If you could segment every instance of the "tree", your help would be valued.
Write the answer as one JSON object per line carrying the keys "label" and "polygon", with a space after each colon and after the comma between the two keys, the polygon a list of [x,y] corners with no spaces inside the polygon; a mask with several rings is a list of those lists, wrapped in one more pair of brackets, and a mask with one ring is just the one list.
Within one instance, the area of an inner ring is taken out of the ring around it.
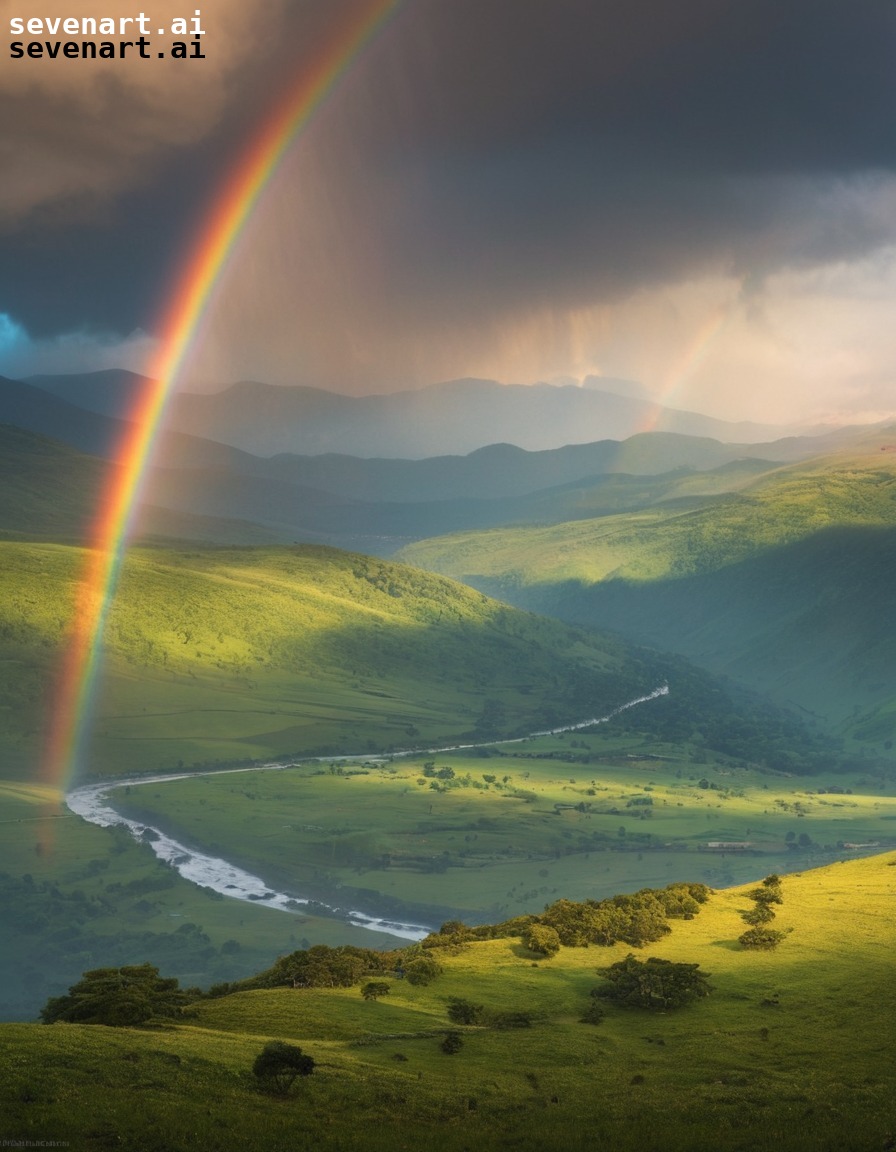
{"label": "tree", "polygon": [[158,968],[148,964],[91,970],[84,973],[81,980],[70,988],[67,995],[50,999],[40,1013],[44,1023],[64,1022],[127,1027],[137,1026],[155,1018],[179,1017],[193,996],[180,989],[177,978],[160,978]]}
{"label": "tree", "polygon": [[771,908],[767,903],[757,902],[753,908],[742,913],[742,919],[747,923],[753,926],[757,926],[769,923],[775,918],[775,914]]}
{"label": "tree", "polygon": [[630,954],[627,958],[599,971],[612,987],[598,990],[600,997],[611,999],[625,1006],[664,1010],[679,1007],[694,999],[708,995],[711,990],[706,974],[699,972],[699,964],[679,963],[652,957],[642,962]]}
{"label": "tree", "polygon": [[531,926],[523,939],[524,946],[531,951],[550,958],[558,953],[561,945],[560,937],[554,928],[546,925],[536,923]]}
{"label": "tree", "polygon": [[463,1040],[461,1034],[455,1031],[450,1031],[446,1033],[440,1046],[442,1051],[447,1054],[456,1054],[463,1047]]}
{"label": "tree", "polygon": [[442,973],[442,967],[431,956],[420,956],[407,962],[404,967],[405,976],[409,983],[413,985],[425,986]]}
{"label": "tree", "polygon": [[774,950],[783,939],[786,933],[765,927],[753,927],[739,937],[739,942],[745,949],[762,950]]}
{"label": "tree", "polygon": [[390,984],[384,981],[370,981],[361,986],[361,995],[367,1001],[371,1000],[376,1001],[378,998],[389,994],[390,990]]}
{"label": "tree", "polygon": [[465,999],[457,997],[450,997],[448,1001],[447,1014],[449,1019],[454,1023],[469,1025],[478,1024],[482,1018],[484,1009],[482,1005],[477,1005]]}
{"label": "tree", "polygon": [[263,1090],[282,1095],[287,1095],[297,1077],[310,1075],[316,1065],[312,1057],[305,1055],[299,1047],[280,1041],[270,1041],[254,1061],[253,1072]]}

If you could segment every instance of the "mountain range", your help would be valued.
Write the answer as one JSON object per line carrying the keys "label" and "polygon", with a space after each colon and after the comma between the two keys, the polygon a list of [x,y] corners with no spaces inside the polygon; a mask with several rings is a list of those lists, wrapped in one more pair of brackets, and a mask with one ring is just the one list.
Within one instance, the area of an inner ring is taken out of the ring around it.
{"label": "mountain range", "polygon": [[[598,378],[591,378],[587,387],[564,385],[503,385],[491,380],[463,379],[436,384],[420,390],[355,397],[308,387],[282,387],[247,380],[210,394],[180,392],[171,397],[166,414],[167,428],[230,445],[265,458],[282,452],[304,455],[336,453],[358,456],[415,459],[451,454],[466,454],[496,442],[509,442],[532,452],[607,439],[622,440],[642,431],[663,431],[741,443],[763,442],[794,433],[820,434],[825,428],[784,428],[747,422],[732,423],[695,413],[678,411],[640,397],[597,388]],[[32,377],[26,383],[102,415],[123,419],[146,379],[120,370],[81,375]]]}

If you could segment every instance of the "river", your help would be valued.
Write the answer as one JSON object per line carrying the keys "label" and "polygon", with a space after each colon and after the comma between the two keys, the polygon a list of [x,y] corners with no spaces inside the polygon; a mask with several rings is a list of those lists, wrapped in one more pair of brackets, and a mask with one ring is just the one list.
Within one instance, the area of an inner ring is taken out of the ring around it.
{"label": "river", "polygon": [[[137,841],[148,843],[157,857],[189,881],[233,899],[259,903],[288,912],[301,913],[313,904],[315,910],[326,910],[356,926],[413,941],[420,940],[432,931],[433,927],[374,917],[358,911],[338,909],[313,901],[273,890],[260,878],[223,859],[199,852],[180,843],[158,829],[122,816],[112,805],[109,794],[128,785],[156,784],[211,775],[265,771],[281,771],[295,765],[273,763],[238,769],[223,769],[151,776],[128,777],[76,787],[66,795],[65,802],[71,811],[91,823],[104,827],[119,825],[127,828]],[[581,730],[606,722],[622,711],[668,694],[668,685],[663,685],[650,693],[627,702],[607,715],[517,738],[425,749],[390,754],[391,758],[440,754],[478,747],[490,747],[520,743],[532,738]],[[307,759],[303,762],[361,762],[377,759],[368,753]]]}

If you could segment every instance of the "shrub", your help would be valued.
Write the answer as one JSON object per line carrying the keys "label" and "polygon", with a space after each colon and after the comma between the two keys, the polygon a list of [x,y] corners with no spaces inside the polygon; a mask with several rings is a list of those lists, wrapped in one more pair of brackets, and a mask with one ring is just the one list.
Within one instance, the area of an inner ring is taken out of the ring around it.
{"label": "shrub", "polygon": [[409,983],[413,985],[425,986],[442,973],[442,967],[430,956],[421,956],[407,962],[404,967],[405,976]]}
{"label": "shrub", "polygon": [[458,1024],[471,1025],[479,1023],[482,1018],[484,1009],[482,1005],[476,1005],[464,998],[452,997],[448,999],[447,1015],[451,1021]]}
{"label": "shrub", "polygon": [[626,959],[600,971],[612,987],[597,991],[600,996],[613,1000],[625,1006],[664,1010],[679,1007],[696,998],[708,995],[711,990],[706,974],[699,972],[699,964],[679,963],[652,957],[642,962],[630,954]]}
{"label": "shrub", "polygon": [[749,898],[759,904],[783,904],[783,899],[779,888],[762,886],[752,890],[747,894]]}
{"label": "shrub", "polygon": [[532,1026],[533,1013],[524,1011],[490,1012],[487,1022],[493,1027],[499,1029],[528,1028]]}
{"label": "shrub", "polygon": [[389,994],[390,990],[390,986],[387,982],[381,981],[370,981],[361,986],[361,994],[364,999],[376,1001],[378,998]]}
{"label": "shrub", "polygon": [[463,1040],[461,1034],[455,1031],[448,1031],[440,1045],[442,1051],[447,1054],[455,1054],[460,1051],[463,1045]]}
{"label": "shrub", "polygon": [[739,942],[745,949],[762,950],[773,950],[784,939],[785,933],[780,931],[764,927],[753,927],[739,937]]}
{"label": "shrub", "polygon": [[580,1018],[580,1022],[596,1025],[601,1023],[605,1018],[606,1014],[603,1008],[592,994],[592,998]]}
{"label": "shrub", "polygon": [[767,903],[757,902],[753,908],[741,913],[742,919],[750,925],[757,926],[769,923],[775,918],[775,913]]}
{"label": "shrub", "polygon": [[561,941],[557,931],[549,925],[533,924],[523,937],[524,946],[531,951],[547,957],[555,956],[560,949]]}
{"label": "shrub", "polygon": [[287,1095],[297,1077],[311,1075],[316,1062],[309,1056],[305,1055],[299,1047],[280,1041],[270,1041],[254,1061],[253,1072],[263,1090],[280,1095]]}

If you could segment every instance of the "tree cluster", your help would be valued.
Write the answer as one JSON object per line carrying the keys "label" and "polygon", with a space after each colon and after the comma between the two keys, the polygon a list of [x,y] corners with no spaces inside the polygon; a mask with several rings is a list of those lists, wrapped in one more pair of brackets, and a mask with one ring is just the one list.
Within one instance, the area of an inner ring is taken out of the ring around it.
{"label": "tree cluster", "polygon": [[62,1021],[72,1023],[132,1027],[157,1019],[170,1019],[182,1015],[184,1008],[200,993],[181,990],[177,978],[160,978],[158,969],[150,964],[98,969],[85,972],[79,982],[71,986],[67,995],[50,999],[40,1013],[43,1023]]}
{"label": "tree cluster", "polygon": [[742,913],[742,919],[751,927],[739,937],[739,942],[744,948],[757,950],[773,950],[784,937],[784,933],[767,926],[776,918],[772,905],[781,905],[783,901],[780,877],[775,874],[769,874],[760,885],[748,894],[753,903],[753,907]]}
{"label": "tree cluster", "polygon": [[541,915],[523,915],[496,925],[469,927],[457,921],[449,921],[423,941],[423,948],[456,947],[473,940],[515,937],[521,937],[526,947],[541,955],[553,956],[560,947],[586,947],[593,944],[606,946],[622,942],[638,947],[660,939],[671,931],[668,920],[693,918],[708,898],[710,890],[703,884],[676,883],[661,889],[643,889],[633,895],[618,895],[604,900],[579,902],[561,899],[547,906]]}
{"label": "tree cluster", "polygon": [[255,987],[268,987],[287,986],[307,988],[316,987],[350,987],[360,982],[365,976],[382,974],[392,970],[396,962],[395,954],[346,945],[333,948],[325,945],[315,945],[308,949],[299,950],[278,959],[271,969],[261,975],[255,983]]}
{"label": "tree cluster", "polygon": [[610,986],[596,989],[593,995],[612,1000],[626,1007],[638,1007],[656,1010],[666,1010],[680,1007],[697,998],[705,997],[711,990],[706,973],[699,972],[699,964],[678,963],[654,957],[642,962],[630,954],[626,959],[600,971]]}

